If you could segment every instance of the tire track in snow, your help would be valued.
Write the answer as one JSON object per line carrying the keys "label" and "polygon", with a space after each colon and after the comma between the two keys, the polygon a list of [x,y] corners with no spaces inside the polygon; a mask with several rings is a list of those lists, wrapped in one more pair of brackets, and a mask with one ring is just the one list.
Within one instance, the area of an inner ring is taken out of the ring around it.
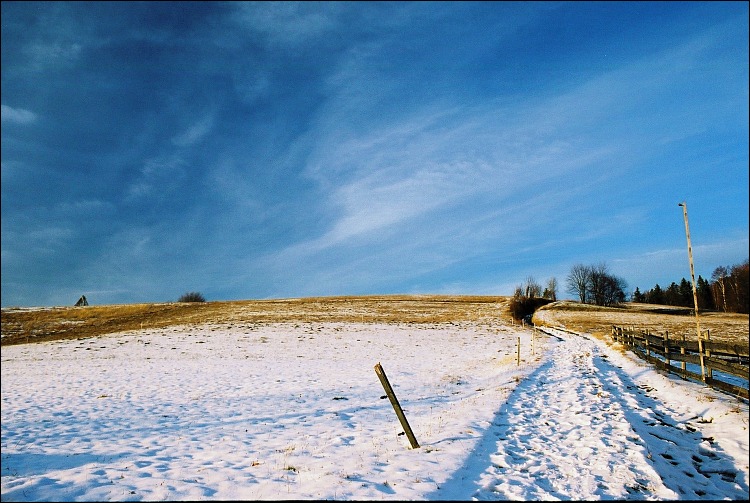
{"label": "tire track in snow", "polygon": [[460,499],[565,500],[612,499],[744,499],[748,489],[741,487],[732,461],[724,458],[721,451],[703,438],[696,428],[675,419],[679,415],[648,395],[650,388],[637,386],[624,371],[608,361],[608,355],[595,342],[584,337],[560,333],[563,338],[548,354],[548,361],[520,384],[502,408],[472,457],[436,494],[439,498]]}

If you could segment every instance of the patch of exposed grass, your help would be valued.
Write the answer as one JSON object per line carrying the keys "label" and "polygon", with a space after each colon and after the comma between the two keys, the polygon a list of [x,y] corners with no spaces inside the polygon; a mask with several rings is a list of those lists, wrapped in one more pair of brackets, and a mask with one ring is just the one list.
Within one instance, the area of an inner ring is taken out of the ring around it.
{"label": "patch of exposed grass", "polygon": [[[568,301],[560,301],[540,308],[534,315],[534,324],[556,326],[563,326],[569,329],[589,333],[606,339],[611,332],[612,325],[627,326],[662,334],[667,330],[672,338],[684,338],[688,340],[697,340],[695,315],[687,308],[646,304],[628,303],[618,307],[608,307],[594,306]],[[747,314],[712,312],[698,312],[701,330],[710,330],[710,339],[718,342],[739,343],[747,344],[750,331]]]}

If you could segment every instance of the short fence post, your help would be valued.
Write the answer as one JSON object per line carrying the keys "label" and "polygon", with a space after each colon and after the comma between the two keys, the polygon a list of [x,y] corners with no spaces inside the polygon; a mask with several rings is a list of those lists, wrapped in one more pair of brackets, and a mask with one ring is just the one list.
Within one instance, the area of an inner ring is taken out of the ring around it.
{"label": "short fence post", "polygon": [[517,366],[520,366],[520,355],[521,349],[520,351],[521,343],[521,339],[519,335],[517,338]]}
{"label": "short fence post", "polygon": [[[712,377],[712,367],[710,366],[710,362],[707,361],[706,370],[706,374],[707,378],[711,379]],[[711,357],[711,350],[704,343],[704,347],[706,359]],[[710,342],[710,330],[706,330],[706,342]]]}
{"label": "short fence post", "polygon": [[685,344],[686,346],[686,336],[683,332],[682,343],[682,344],[680,348],[680,353],[682,357],[681,365],[681,369],[684,375],[686,372],[686,363],[685,359],[686,351]]}
{"label": "short fence post", "polygon": [[667,371],[671,365],[670,361],[669,346],[669,336],[668,331],[665,331],[664,336],[664,350],[667,367]]}
{"label": "short fence post", "polygon": [[649,338],[649,332],[647,329],[644,333],[645,346],[646,352],[646,356],[649,357],[650,357]]}

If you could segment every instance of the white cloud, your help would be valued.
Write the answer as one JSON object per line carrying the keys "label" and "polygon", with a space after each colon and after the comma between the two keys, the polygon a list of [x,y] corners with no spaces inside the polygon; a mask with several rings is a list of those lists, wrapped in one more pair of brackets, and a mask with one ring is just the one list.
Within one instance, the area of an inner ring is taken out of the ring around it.
{"label": "white cloud", "polygon": [[193,124],[183,132],[172,138],[172,143],[177,146],[182,147],[188,147],[198,142],[209,133],[213,126],[214,122],[213,115],[207,115]]}
{"label": "white cloud", "polygon": [[144,163],[143,167],[140,172],[140,177],[128,187],[126,195],[126,201],[131,202],[136,199],[144,197],[148,197],[155,194],[165,195],[185,177],[185,169],[184,162],[180,156],[176,155],[148,158]]}
{"label": "white cloud", "polygon": [[1,105],[1,119],[3,123],[8,123],[27,124],[35,122],[37,119],[37,115],[29,110],[18,108],[14,108],[5,105]]}
{"label": "white cloud", "polygon": [[303,2],[249,2],[237,4],[239,11],[239,21],[248,29],[263,34],[271,44],[282,46],[297,46],[311,41],[326,34],[335,28],[337,24],[337,17],[341,7],[335,2],[331,3]]}
{"label": "white cloud", "polygon": [[29,58],[30,68],[36,71],[44,71],[50,68],[54,68],[69,65],[78,59],[82,50],[81,44],[64,42],[66,43],[36,43],[29,46],[26,50]]}

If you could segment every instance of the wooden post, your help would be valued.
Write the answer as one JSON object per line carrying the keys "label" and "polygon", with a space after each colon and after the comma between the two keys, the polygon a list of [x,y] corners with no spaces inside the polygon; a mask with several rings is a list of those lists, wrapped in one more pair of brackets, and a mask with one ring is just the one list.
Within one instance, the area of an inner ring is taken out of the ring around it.
{"label": "wooden post", "polygon": [[646,356],[650,358],[649,338],[649,334],[650,335],[648,330],[647,329],[644,333],[644,340],[645,342]]}
{"label": "wooden post", "polygon": [[389,399],[409,441],[412,448],[418,448],[420,447],[410,427],[401,407],[382,367],[380,363],[377,363],[374,368],[377,375]]}
{"label": "wooden post", "polygon": [[686,336],[683,332],[683,339],[682,341],[683,343],[680,349],[680,353],[683,358],[681,364],[681,369],[684,375],[686,372],[686,363],[684,359],[686,352],[685,343],[686,345]]}
{"label": "wooden post", "polygon": [[669,336],[668,331],[665,331],[664,336],[664,350],[667,367],[667,371],[671,365],[669,351]]}
{"label": "wooden post", "polygon": [[517,366],[520,366],[520,355],[521,349],[520,351],[521,343],[521,339],[519,335],[517,338]]}
{"label": "wooden post", "polygon": [[[706,377],[710,379],[712,378],[712,368],[708,365],[706,365]],[[709,349],[704,345],[705,353],[706,357],[710,358],[711,356],[711,350]],[[710,330],[705,330],[706,336],[706,342],[710,342]]]}
{"label": "wooden post", "polygon": [[705,383],[706,377],[706,373],[704,359],[704,350],[702,341],[699,317],[699,306],[694,271],[694,266],[689,228],[687,209],[686,201],[677,205],[682,207],[683,211],[688,253],[690,266],[694,304],[694,310],[696,326],[696,331],[698,339],[699,353],[701,368],[701,378]]}

